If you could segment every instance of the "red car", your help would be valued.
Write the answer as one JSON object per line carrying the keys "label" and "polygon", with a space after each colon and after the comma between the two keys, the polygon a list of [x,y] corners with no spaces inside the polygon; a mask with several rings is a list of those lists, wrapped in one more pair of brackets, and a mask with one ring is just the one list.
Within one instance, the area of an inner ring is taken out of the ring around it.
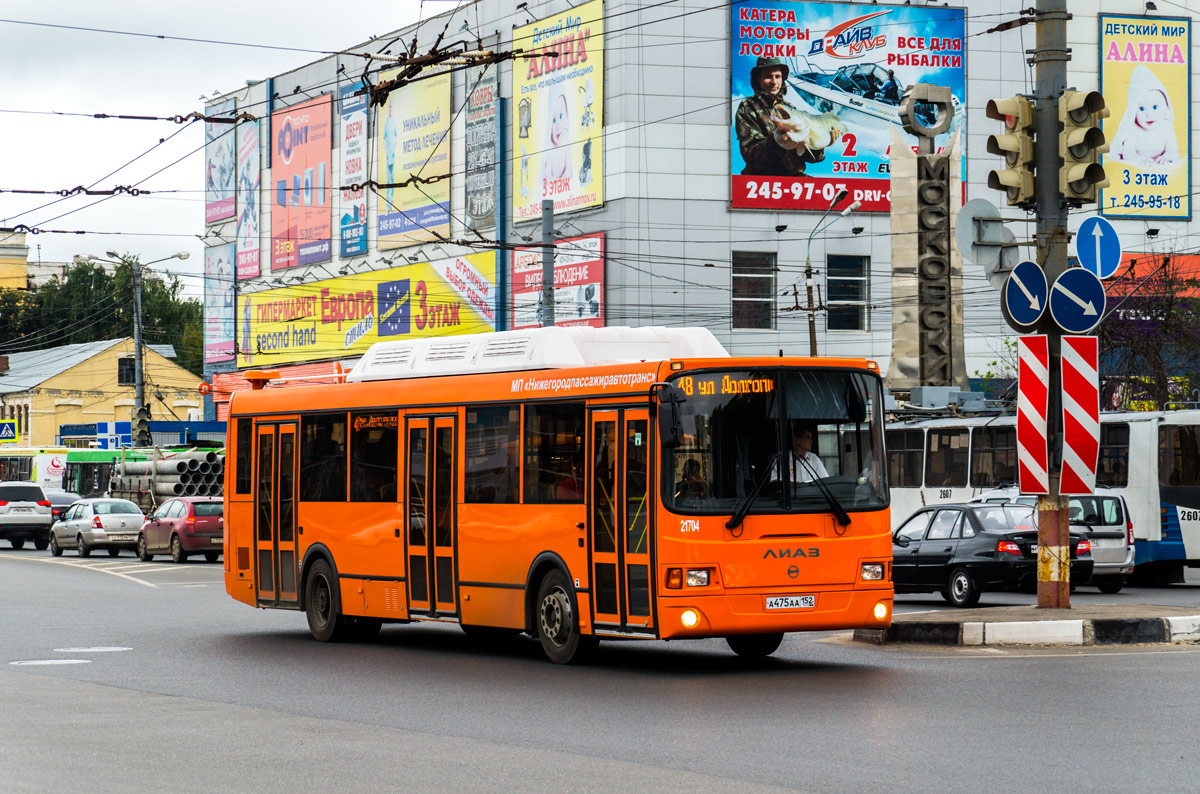
{"label": "red car", "polygon": [[148,516],[139,533],[136,550],[140,560],[151,561],[155,554],[169,553],[174,563],[184,563],[190,554],[201,553],[208,562],[216,562],[224,549],[223,499],[219,497],[180,497],[169,500]]}

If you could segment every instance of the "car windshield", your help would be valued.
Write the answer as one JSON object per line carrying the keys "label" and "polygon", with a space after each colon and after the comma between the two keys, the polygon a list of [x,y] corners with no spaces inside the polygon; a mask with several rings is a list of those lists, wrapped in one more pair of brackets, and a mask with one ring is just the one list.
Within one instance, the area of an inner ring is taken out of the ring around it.
{"label": "car windshield", "polygon": [[141,512],[137,506],[129,502],[119,501],[112,501],[110,502],[97,502],[93,504],[94,511],[96,515],[117,514],[137,514]]}
{"label": "car windshield", "polygon": [[983,529],[1004,531],[1017,530],[1029,530],[1037,528],[1037,518],[1036,511],[1031,506],[1010,504],[1001,505],[997,504],[988,504],[973,508]]}
{"label": "car windshield", "polygon": [[194,516],[202,517],[223,516],[223,502],[198,502],[193,504]]}
{"label": "car windshield", "polygon": [[887,504],[886,466],[882,459],[880,380],[872,374],[841,370],[798,370],[768,368],[751,370],[684,373],[671,381],[685,401],[677,404],[683,440],[679,447],[663,450],[663,497],[665,506],[684,513],[732,514],[761,478],[764,484],[749,513],[804,512],[829,512],[830,503],[815,482],[819,478],[846,511],[879,509]]}
{"label": "car windshield", "polygon": [[42,489],[38,486],[34,485],[12,484],[0,485],[0,501],[11,502],[23,501],[36,502],[45,500]]}

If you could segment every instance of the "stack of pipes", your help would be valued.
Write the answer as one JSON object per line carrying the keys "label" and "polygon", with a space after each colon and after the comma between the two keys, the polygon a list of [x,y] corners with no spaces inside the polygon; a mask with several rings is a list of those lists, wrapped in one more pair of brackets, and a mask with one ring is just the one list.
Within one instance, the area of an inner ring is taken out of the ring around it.
{"label": "stack of pipes", "polygon": [[145,502],[156,504],[174,496],[223,496],[224,456],[214,451],[185,450],[181,451],[163,451],[156,459],[141,461],[118,461],[114,467],[110,489],[111,495],[131,499],[147,510]]}

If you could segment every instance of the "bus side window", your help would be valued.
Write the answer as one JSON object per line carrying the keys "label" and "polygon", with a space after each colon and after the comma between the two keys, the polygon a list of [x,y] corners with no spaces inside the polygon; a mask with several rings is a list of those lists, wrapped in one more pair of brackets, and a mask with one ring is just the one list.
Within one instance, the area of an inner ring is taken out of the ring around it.
{"label": "bus side window", "polygon": [[353,413],[351,419],[350,455],[351,459],[351,502],[396,502],[397,496],[398,415],[394,412],[382,413]]}
{"label": "bus side window", "polygon": [[346,502],[346,466],[347,417],[345,413],[303,415],[301,419],[299,499],[306,502]]}
{"label": "bus side window", "polygon": [[514,504],[519,501],[519,457],[520,409],[515,406],[487,406],[467,409],[465,432],[465,484],[464,501],[468,503],[495,503]]}
{"label": "bus side window", "polygon": [[584,485],[584,403],[579,403],[527,405],[525,409],[524,448],[524,502],[529,503],[579,503],[583,501]]}
{"label": "bus side window", "polygon": [[252,485],[252,418],[239,418],[236,423],[236,443],[235,452],[236,456],[235,483],[235,494],[251,494]]}
{"label": "bus side window", "polygon": [[932,429],[928,432],[925,479],[926,487],[966,487],[968,483],[967,475],[968,467],[969,437],[967,428],[954,428],[952,429]]}

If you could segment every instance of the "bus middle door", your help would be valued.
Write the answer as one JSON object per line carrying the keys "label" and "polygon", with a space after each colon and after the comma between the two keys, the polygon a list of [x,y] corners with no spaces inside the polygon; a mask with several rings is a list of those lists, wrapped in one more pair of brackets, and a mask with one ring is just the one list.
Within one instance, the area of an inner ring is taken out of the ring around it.
{"label": "bus middle door", "polygon": [[456,563],[456,447],[455,416],[419,417],[408,416],[405,475],[407,484],[406,525],[406,552],[408,556],[408,585],[410,612],[449,617],[457,614]]}
{"label": "bus middle door", "polygon": [[590,421],[590,460],[588,549],[592,568],[591,586],[594,622],[599,630],[642,633],[653,630],[650,581],[651,563],[649,477],[650,444],[648,411],[644,409],[593,410]]}
{"label": "bus middle door", "polygon": [[297,487],[297,424],[294,420],[258,424],[255,439],[256,488],[255,535],[256,558],[255,573],[258,601],[261,606],[298,607],[296,523]]}

